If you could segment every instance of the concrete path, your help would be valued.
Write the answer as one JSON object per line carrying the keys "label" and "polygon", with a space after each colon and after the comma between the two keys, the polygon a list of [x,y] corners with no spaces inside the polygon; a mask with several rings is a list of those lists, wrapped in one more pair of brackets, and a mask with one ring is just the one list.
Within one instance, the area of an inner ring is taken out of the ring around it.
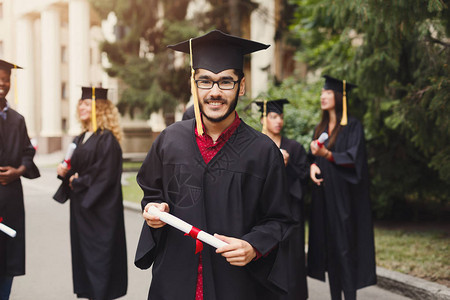
{"label": "concrete path", "polygon": [[[69,232],[69,203],[60,204],[51,199],[59,184],[54,169],[40,167],[42,177],[34,180],[23,180],[26,212],[26,225],[27,275],[14,278],[11,296],[10,300],[56,300],[77,299],[73,293],[71,269],[70,239]],[[143,271],[136,268],[133,263],[135,251],[142,224],[142,218],[139,212],[132,209],[125,209],[125,221],[128,256],[128,292],[126,296],[120,299],[140,300],[147,299],[147,294],[151,278],[150,270]],[[376,300],[394,300],[411,299],[390,292],[375,286],[358,291],[358,299]],[[316,280],[308,279],[308,284],[310,299],[317,300],[330,300],[328,284]]]}

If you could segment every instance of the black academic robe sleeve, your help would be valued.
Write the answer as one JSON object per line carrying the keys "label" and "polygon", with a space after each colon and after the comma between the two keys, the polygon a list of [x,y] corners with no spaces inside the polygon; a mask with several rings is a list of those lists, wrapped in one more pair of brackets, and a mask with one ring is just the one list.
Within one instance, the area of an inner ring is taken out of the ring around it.
{"label": "black academic robe sleeve", "polygon": [[23,126],[21,129],[21,136],[23,140],[23,144],[24,146],[22,150],[22,165],[24,165],[26,169],[25,174],[24,172],[23,176],[29,179],[33,179],[41,176],[38,169],[36,165],[34,164],[33,159],[34,156],[36,151],[35,150],[31,143],[27,133],[27,129],[24,120],[23,124]]}
{"label": "black academic robe sleeve", "polygon": [[302,199],[309,174],[309,168],[308,157],[306,152],[302,145],[295,141],[282,137],[280,148],[286,150],[289,154],[289,160],[286,169],[287,178],[289,190],[291,196],[298,200]]}
{"label": "black academic robe sleeve", "polygon": [[[284,194],[282,186],[285,184],[285,173],[284,166],[280,162],[280,157],[275,157],[274,161],[271,161],[269,170],[267,174],[266,182],[261,193],[260,202],[261,215],[263,216],[251,230],[249,233],[246,234],[241,238],[247,241],[263,255],[268,254],[280,241],[284,239],[286,229],[281,225],[285,225],[282,218],[283,216],[285,207],[277,207],[281,203],[273,200]],[[275,218],[279,213],[280,219]],[[284,186],[285,192],[288,189]],[[283,182],[280,178],[284,178]],[[288,197],[285,193],[286,198]]]}
{"label": "black academic robe sleeve", "polygon": [[[146,157],[137,175],[137,182],[143,191],[144,194],[142,202],[141,200],[142,210],[149,202],[164,202],[163,198],[162,173],[162,163],[158,153],[158,149],[159,141],[165,133],[165,131],[158,136]],[[160,235],[163,229],[153,229],[144,222],[139,241],[135,257],[135,264],[138,268],[145,269],[149,268],[152,264],[155,258],[157,251],[156,246],[156,241]]]}
{"label": "black academic robe sleeve", "polygon": [[353,184],[357,184],[362,180],[363,172],[363,166],[365,162],[364,135],[362,124],[356,121],[349,122],[348,127],[343,134],[345,134],[345,140],[346,142],[345,149],[332,151],[332,153],[338,172],[344,179]]}
{"label": "black academic robe sleeve", "polygon": [[[58,179],[62,180],[62,182],[53,197],[53,199],[60,203],[65,203],[69,198],[70,194],[70,190],[69,181],[70,177],[76,173],[73,169],[69,169],[65,177],[57,176]],[[79,136],[78,136],[74,138],[73,143],[78,144],[79,142]]]}
{"label": "black academic robe sleeve", "polygon": [[26,170],[22,176],[31,179],[38,178],[40,175],[39,171],[33,160],[36,151],[32,145],[29,138],[25,121],[23,117],[13,109],[9,109],[7,115],[7,120],[1,120],[0,135],[2,136],[1,141],[4,145],[0,145],[0,153],[2,153],[0,159],[0,165],[7,166],[11,166],[17,169],[21,165],[25,166]]}

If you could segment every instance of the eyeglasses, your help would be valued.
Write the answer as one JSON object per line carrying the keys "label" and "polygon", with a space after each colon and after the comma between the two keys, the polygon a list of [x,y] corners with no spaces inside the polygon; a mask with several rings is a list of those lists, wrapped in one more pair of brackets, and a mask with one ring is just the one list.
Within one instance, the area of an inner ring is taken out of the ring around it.
{"label": "eyeglasses", "polygon": [[230,90],[234,89],[236,83],[240,82],[240,80],[235,81],[229,80],[224,80],[216,81],[204,79],[200,79],[202,80],[195,80],[196,86],[200,89],[212,89],[215,83],[216,84],[218,85],[219,89],[224,90]]}

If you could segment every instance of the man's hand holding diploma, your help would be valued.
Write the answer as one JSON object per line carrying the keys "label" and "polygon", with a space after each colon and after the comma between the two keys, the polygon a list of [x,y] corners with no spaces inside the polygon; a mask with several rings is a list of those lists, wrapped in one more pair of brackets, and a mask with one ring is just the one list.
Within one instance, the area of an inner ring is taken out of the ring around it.
{"label": "man's hand holding diploma", "polygon": [[215,237],[229,244],[227,245],[216,249],[216,253],[221,254],[231,265],[238,266],[244,266],[254,259],[256,256],[256,252],[251,244],[244,240],[217,234],[214,234],[214,238]]}
{"label": "man's hand holding diploma", "polygon": [[157,207],[160,211],[168,213],[170,209],[169,208],[168,204],[164,202],[163,203],[159,203],[151,202],[153,203],[148,203],[145,207],[143,212],[143,216],[146,221],[147,225],[155,229],[163,227],[166,223],[160,220],[161,219],[157,216],[153,215],[148,212],[149,206],[153,206]]}

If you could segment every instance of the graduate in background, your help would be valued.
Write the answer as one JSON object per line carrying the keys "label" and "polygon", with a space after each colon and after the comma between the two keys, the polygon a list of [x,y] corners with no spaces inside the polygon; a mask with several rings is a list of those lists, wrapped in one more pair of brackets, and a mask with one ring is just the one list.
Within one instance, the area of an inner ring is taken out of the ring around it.
{"label": "graduate in background", "polygon": [[[142,203],[144,224],[136,253],[135,266],[145,269],[153,265],[152,278],[148,299],[189,300],[207,299],[212,300],[244,299],[249,300],[278,299],[279,294],[288,291],[286,266],[289,262],[287,256],[277,250],[279,245],[285,238],[292,224],[284,165],[280,151],[268,137],[253,129],[241,120],[235,110],[238,98],[245,94],[245,78],[243,72],[244,55],[267,48],[267,45],[225,34],[216,30],[206,35],[168,47],[191,55],[192,78],[191,82],[195,108],[195,118],[174,123],[163,131],[154,142],[137,176],[137,180],[144,193]],[[196,241],[147,212],[150,205],[174,215],[200,229],[213,234],[218,233],[217,237],[229,244],[218,249],[205,245],[199,254],[195,253]]]}
{"label": "graduate in background", "polygon": [[305,261],[304,208],[303,197],[305,193],[308,176],[308,163],[307,154],[302,145],[295,141],[282,136],[282,130],[284,125],[283,110],[284,105],[290,102],[286,99],[279,99],[270,101],[254,102],[259,106],[261,113],[261,122],[263,126],[263,133],[267,134],[278,147],[283,155],[286,170],[288,187],[291,198],[291,210],[294,218],[298,225],[290,232],[290,238],[286,241],[281,243],[280,249],[289,253],[289,264],[286,266],[289,270],[289,289],[288,294],[280,297],[280,299],[286,299],[299,300],[308,298]]}
{"label": "graduate in background", "polygon": [[[347,116],[347,108],[346,95],[355,86],[344,81],[328,76],[324,76],[326,80],[321,95],[322,119],[315,129],[313,140],[310,145],[312,159],[310,169],[310,177],[315,184],[312,195],[312,201],[310,223],[308,259],[308,275],[319,280],[325,281],[325,271],[327,271],[332,299],[341,299],[342,290],[346,300],[356,299],[356,290],[367,286],[376,284],[374,238],[369,195],[369,179],[363,127],[361,123],[353,117]],[[327,132],[329,137],[321,147],[316,141],[323,132]]]}
{"label": "graduate in background", "polygon": [[185,111],[183,114],[182,118],[183,122],[185,120],[187,120],[195,118],[194,109],[194,105],[190,105]]}
{"label": "graduate in background", "polygon": [[23,193],[20,177],[23,176],[30,179],[36,178],[40,176],[39,171],[33,161],[35,150],[31,144],[27,131],[23,116],[11,108],[6,98],[11,86],[11,69],[20,69],[22,68],[0,59],[0,221],[17,231],[16,237],[12,238],[0,231],[0,300],[9,299],[13,277],[25,274],[25,223]]}
{"label": "graduate in background", "polygon": [[58,175],[64,179],[53,199],[63,203],[70,197],[70,218],[73,278],[74,292],[79,298],[102,299],[114,299],[125,295],[127,290],[127,259],[121,182],[122,168],[122,151],[119,143],[121,139],[121,131],[119,125],[119,117],[117,109],[111,101],[107,100],[107,89],[88,87],[83,87],[81,99],[78,104],[78,116],[84,131],[73,140],[77,146],[72,156],[70,169],[61,164],[57,168]]}

